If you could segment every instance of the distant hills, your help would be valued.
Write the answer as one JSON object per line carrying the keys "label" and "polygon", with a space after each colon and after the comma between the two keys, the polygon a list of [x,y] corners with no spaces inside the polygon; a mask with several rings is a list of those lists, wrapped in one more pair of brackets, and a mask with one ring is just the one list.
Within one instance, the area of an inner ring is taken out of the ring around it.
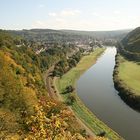
{"label": "distant hills", "polygon": [[132,30],[127,30],[109,31],[85,31],[67,30],[61,30],[43,29],[33,29],[29,30],[10,30],[9,32],[14,34],[22,36],[24,39],[32,41],[45,42],[58,42],[56,43],[63,42],[68,42],[72,43],[75,42],[79,42],[84,43],[89,42],[89,40],[97,39],[97,40],[114,39],[119,40],[123,38],[127,33],[131,31]]}
{"label": "distant hills", "polygon": [[84,31],[70,30],[60,30],[67,33],[72,33],[75,34],[73,33],[77,34],[88,35],[98,39],[111,38],[119,38],[124,36],[132,30],[133,29],[128,29],[124,30],[120,30],[108,31]]}

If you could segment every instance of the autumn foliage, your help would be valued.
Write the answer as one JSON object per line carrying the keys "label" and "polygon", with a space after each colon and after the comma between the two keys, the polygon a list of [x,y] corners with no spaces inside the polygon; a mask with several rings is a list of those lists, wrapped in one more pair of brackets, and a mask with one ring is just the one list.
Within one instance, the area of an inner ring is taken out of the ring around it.
{"label": "autumn foliage", "polygon": [[[13,37],[7,33],[0,31],[0,139],[5,140],[41,140],[84,140],[88,138],[88,136],[81,126],[79,126],[76,119],[74,115],[68,108],[65,104],[58,102],[54,101],[48,97],[47,91],[45,87],[44,79],[41,73],[57,61],[63,57],[64,59],[64,53],[58,49],[52,49],[44,54],[36,55],[33,48],[25,46],[26,42],[17,37]],[[74,103],[75,99],[73,95],[70,95],[69,99],[69,103]],[[78,62],[80,57],[81,56],[73,58]],[[17,47],[17,44],[23,44],[24,41],[24,46]],[[69,92],[75,89],[69,88]],[[54,53],[51,55],[49,54]]]}

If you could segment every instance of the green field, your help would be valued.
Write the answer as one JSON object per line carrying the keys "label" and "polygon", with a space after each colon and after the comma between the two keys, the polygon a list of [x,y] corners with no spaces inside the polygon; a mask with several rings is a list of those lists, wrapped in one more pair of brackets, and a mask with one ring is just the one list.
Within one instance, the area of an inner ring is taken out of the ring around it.
{"label": "green field", "polygon": [[118,69],[119,71],[118,78],[123,81],[123,82],[126,86],[134,91],[136,91],[134,92],[138,95],[140,95],[140,66],[139,64],[132,61],[129,61],[120,56],[120,58],[119,58],[121,62],[119,65],[119,69]]}
{"label": "green field", "polygon": [[[102,122],[93,114],[87,109],[78,97],[77,95],[76,97],[76,101],[74,103],[71,107],[73,107],[72,108],[80,119],[96,134],[98,134],[104,131],[106,132],[106,137],[113,140],[121,140],[122,138],[116,133],[107,126]],[[72,69],[64,75],[63,75],[61,79],[59,79],[56,81],[56,85],[60,93],[62,93],[65,89],[67,86],[72,85],[74,86],[76,81],[80,76],[82,74],[90,67],[95,63],[97,59],[104,51],[104,49],[96,49],[94,52],[87,56],[84,56],[75,68]],[[65,102],[67,100],[68,94],[61,94],[64,99]],[[76,93],[72,93],[74,94],[76,95]]]}

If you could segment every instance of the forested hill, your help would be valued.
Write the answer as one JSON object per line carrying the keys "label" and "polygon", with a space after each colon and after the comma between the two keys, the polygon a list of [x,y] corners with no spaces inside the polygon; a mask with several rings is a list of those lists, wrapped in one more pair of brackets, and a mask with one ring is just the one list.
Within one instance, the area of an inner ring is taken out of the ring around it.
{"label": "forested hill", "polygon": [[[62,139],[67,140],[71,139],[78,140],[76,139],[84,140],[89,139],[89,135],[86,131],[84,127],[80,124],[73,112],[71,112],[66,103],[61,102],[52,98],[48,92],[44,81],[46,78],[44,74],[50,67],[55,66],[55,70],[52,75],[61,77],[65,73],[77,64],[80,60],[81,55],[83,51],[81,48],[77,52],[77,47],[69,45],[56,46],[56,45],[38,54],[37,55],[34,49],[34,46],[26,46],[29,42],[20,36],[10,34],[7,32],[0,30],[0,140],[43,140],[47,139],[52,140],[60,140]],[[69,95],[69,104],[73,103],[74,96]],[[105,140],[105,138],[96,137],[95,140],[99,140],[100,139]],[[38,46],[38,44],[32,44]]]}
{"label": "forested hill", "polygon": [[91,36],[95,38],[103,40],[101,39],[120,39],[125,36],[125,35],[131,31],[131,29],[127,29],[125,30],[121,30],[107,31],[84,31],[70,30],[60,30],[67,33],[71,33],[85,35]]}
{"label": "forested hill", "polygon": [[129,33],[120,41],[119,41],[117,46],[118,48],[118,52],[122,55],[126,57],[128,59],[134,61],[140,62],[140,27],[137,28]]}
{"label": "forested hill", "polygon": [[80,41],[83,42],[83,40],[86,41],[90,39],[90,37],[86,35],[77,34],[69,33],[64,33],[64,32],[59,30],[43,29],[32,29],[30,30],[11,31],[8,31],[11,33],[22,36],[25,39],[31,41],[41,42],[56,43],[56,42],[58,43],[73,42],[79,41],[80,43]]}
{"label": "forested hill", "polygon": [[104,41],[108,39],[112,39],[119,40],[123,38],[130,30],[126,30],[110,31],[85,31],[67,30],[61,30],[43,29],[30,29],[32,30],[27,30],[9,31],[10,33],[14,33],[14,34],[22,36],[23,38],[31,41],[46,42],[46,41],[52,43],[56,42],[58,43],[65,42],[69,43],[67,42],[73,43],[78,42],[76,43],[86,44],[90,42],[88,41],[93,41],[93,39],[96,39]]}
{"label": "forested hill", "polygon": [[[72,47],[71,49],[65,47],[59,48],[51,48],[50,50],[37,55],[34,51],[32,47],[27,47],[25,41],[22,45],[22,38],[18,36],[14,36],[4,31],[0,31],[0,139],[7,140],[17,140],[24,139],[29,140],[33,139],[38,140],[51,139],[62,139],[66,138],[81,139],[85,140],[86,136],[84,132],[79,125],[73,125],[77,123],[75,117],[68,109],[65,104],[61,103],[55,101],[49,97],[46,89],[42,73],[57,62],[61,60],[61,64],[64,59],[66,63],[67,52],[71,52]],[[61,68],[61,74],[63,71]]]}
{"label": "forested hill", "polygon": [[131,32],[124,38],[122,42],[123,42],[125,49],[131,52],[138,53],[140,53],[140,27],[137,28]]}

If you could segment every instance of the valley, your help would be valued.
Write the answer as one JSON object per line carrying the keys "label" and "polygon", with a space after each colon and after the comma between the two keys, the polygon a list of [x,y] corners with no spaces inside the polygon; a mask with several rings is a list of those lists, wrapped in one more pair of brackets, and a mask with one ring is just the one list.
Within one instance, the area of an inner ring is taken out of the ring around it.
{"label": "valley", "polygon": [[[133,109],[139,110],[139,58],[138,47],[131,52],[130,49],[131,46],[126,47],[126,42],[130,36],[127,37],[122,40],[122,33],[126,35],[126,31],[118,32],[114,35],[114,32],[92,32],[88,32],[64,31],[60,31],[46,30],[5,31],[1,30],[0,33],[0,56],[1,54],[0,63],[1,68],[0,89],[1,93],[0,100],[1,110],[0,108],[1,120],[1,130],[0,137],[4,139],[32,139],[35,134],[35,139],[40,139],[44,140],[46,136],[52,140],[52,137],[57,138],[72,137],[75,139],[97,139],[101,139],[105,140],[109,139],[116,140],[126,139],[130,140],[135,137],[135,140],[139,139],[138,127],[139,123],[139,113]],[[44,39],[44,34],[51,34],[57,40],[52,40],[48,41],[48,37]],[[117,55],[114,46],[105,46],[106,42],[109,45],[116,45]],[[63,38],[63,33],[67,34],[67,38]],[[60,34],[61,38],[57,37],[56,32]],[[8,119],[12,119],[11,123],[9,126]],[[128,129],[133,125],[133,131]],[[139,35],[137,35],[136,40],[139,40]],[[123,116],[117,116],[120,112]],[[138,44],[138,42],[133,40],[134,43]],[[23,36],[23,31],[27,35]],[[114,85],[118,91],[118,92],[114,89]],[[112,34],[112,36],[108,36],[107,34]],[[120,126],[125,123],[124,127]],[[107,42],[107,40],[111,40],[111,42]],[[127,127],[127,131],[123,130]],[[132,43],[127,43],[132,45]]]}

